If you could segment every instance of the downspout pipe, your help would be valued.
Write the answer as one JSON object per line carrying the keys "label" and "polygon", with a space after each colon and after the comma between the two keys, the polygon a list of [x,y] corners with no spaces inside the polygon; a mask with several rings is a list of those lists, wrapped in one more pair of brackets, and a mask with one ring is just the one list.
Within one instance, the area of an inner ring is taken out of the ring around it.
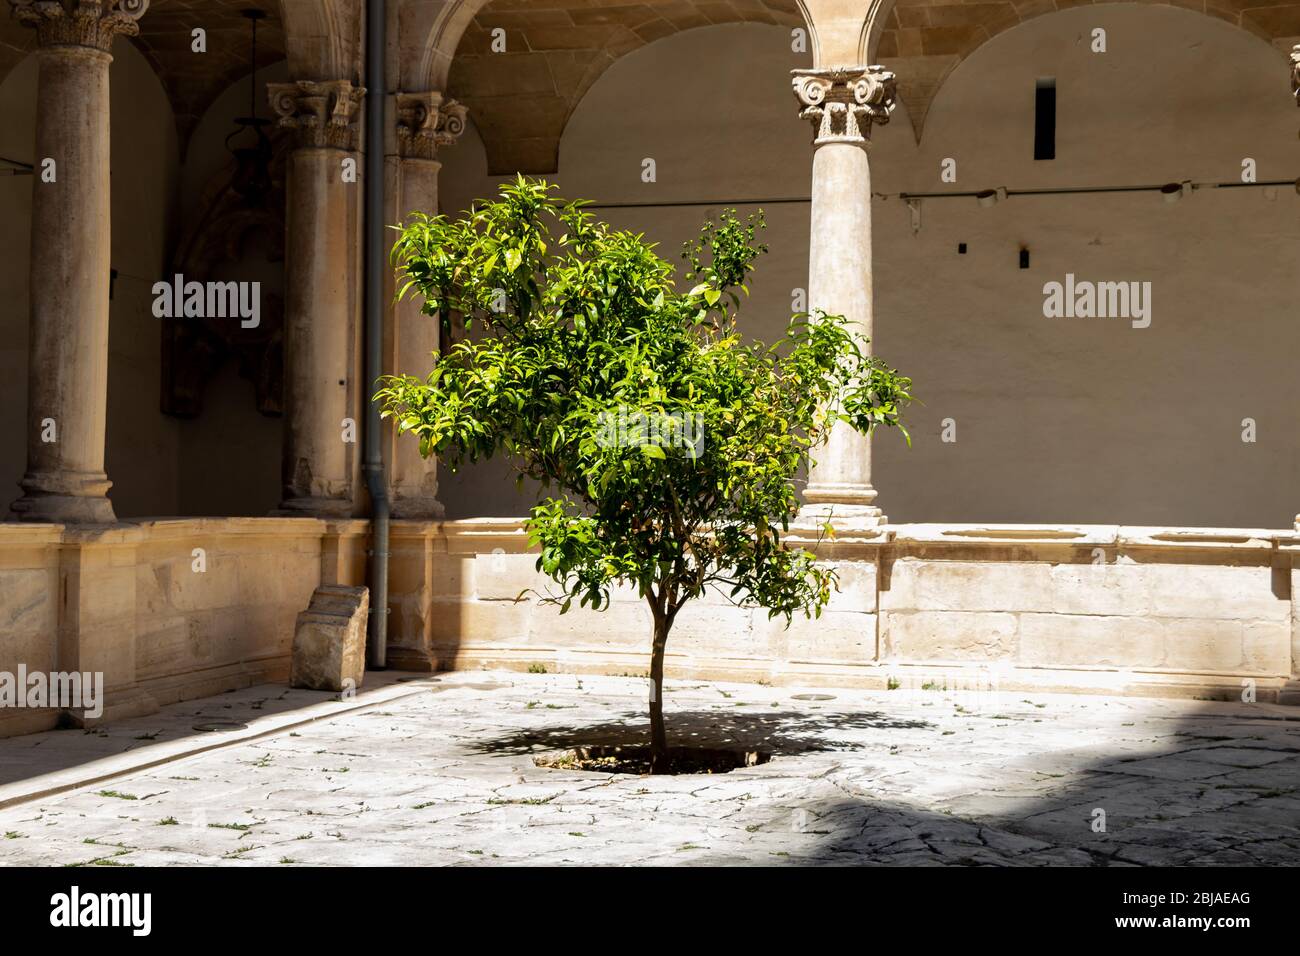
{"label": "downspout pipe", "polygon": [[365,194],[364,224],[365,282],[364,315],[365,341],[365,393],[366,405],[363,467],[372,505],[369,575],[369,619],[366,663],[370,669],[383,669],[386,665],[387,638],[390,505],[382,449],[383,428],[378,405],[369,399],[383,370],[384,298],[386,261],[384,219],[386,70],[387,22],[385,0],[368,0],[366,25]]}

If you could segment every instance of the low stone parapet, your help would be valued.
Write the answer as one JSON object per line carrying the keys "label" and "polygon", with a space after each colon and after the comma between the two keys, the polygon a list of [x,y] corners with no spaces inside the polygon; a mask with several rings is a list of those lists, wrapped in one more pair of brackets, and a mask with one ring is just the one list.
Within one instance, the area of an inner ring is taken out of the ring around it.
{"label": "low stone parapet", "polygon": [[[819,552],[839,570],[840,588],[819,619],[768,620],[765,612],[735,608],[721,595],[711,595],[684,608],[668,644],[668,671],[679,676],[782,680],[874,686],[918,685],[937,680],[995,680],[1020,689],[1279,699],[1296,667],[1295,534],[1294,530],[972,525],[891,525],[874,534],[820,545]],[[536,571],[520,521],[489,519],[427,524],[399,575],[422,586],[393,593],[404,608],[389,637],[431,668],[518,666],[609,673],[642,673],[648,660],[649,616],[634,594],[617,592],[607,611],[559,610],[536,599],[554,586]]]}
{"label": "low stone parapet", "polygon": [[[786,624],[712,594],[684,608],[668,643],[670,675],[874,687],[996,683],[1008,689],[1148,694],[1300,702],[1300,533],[1294,531],[1096,526],[899,525],[829,541],[808,540],[839,573],[839,590],[819,618]],[[369,523],[295,518],[158,519],[79,528],[34,524],[0,524],[0,671],[102,673],[107,692],[103,720],[255,683],[288,680],[296,621],[321,584],[355,587],[365,583]],[[648,669],[650,617],[631,589],[618,589],[604,613],[575,608],[566,616],[537,597],[556,588],[539,572],[520,519],[392,522],[388,666],[423,671],[491,666],[639,675]],[[0,736],[43,729],[74,716],[64,709],[0,707]]]}

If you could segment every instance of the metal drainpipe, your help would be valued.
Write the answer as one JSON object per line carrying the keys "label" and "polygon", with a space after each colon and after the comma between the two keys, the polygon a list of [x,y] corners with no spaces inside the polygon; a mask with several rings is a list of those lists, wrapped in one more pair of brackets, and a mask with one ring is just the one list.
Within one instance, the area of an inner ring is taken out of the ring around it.
{"label": "metal drainpipe", "polygon": [[384,252],[384,170],[386,85],[386,19],[385,0],[368,0],[366,25],[367,47],[366,59],[365,196],[365,396],[367,400],[364,435],[364,470],[372,504],[369,591],[370,612],[366,661],[371,669],[383,669],[386,664],[388,601],[389,531],[390,507],[381,441],[383,432],[378,405],[368,400],[382,372],[384,271],[387,257]]}

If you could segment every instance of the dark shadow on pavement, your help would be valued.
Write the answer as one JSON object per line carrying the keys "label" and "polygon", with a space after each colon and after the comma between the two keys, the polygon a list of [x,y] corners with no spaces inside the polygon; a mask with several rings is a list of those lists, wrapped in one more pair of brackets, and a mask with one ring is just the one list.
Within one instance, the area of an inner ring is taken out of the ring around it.
{"label": "dark shadow on pavement", "polygon": [[[778,756],[853,749],[871,735],[891,730],[919,730],[931,727],[926,721],[903,719],[872,711],[844,712],[822,711],[723,714],[716,710],[673,711],[668,717],[670,746],[758,750]],[[469,747],[471,753],[523,755],[583,746],[643,746],[649,744],[649,726],[645,711],[626,712],[611,721],[579,727],[554,726],[481,740]]]}

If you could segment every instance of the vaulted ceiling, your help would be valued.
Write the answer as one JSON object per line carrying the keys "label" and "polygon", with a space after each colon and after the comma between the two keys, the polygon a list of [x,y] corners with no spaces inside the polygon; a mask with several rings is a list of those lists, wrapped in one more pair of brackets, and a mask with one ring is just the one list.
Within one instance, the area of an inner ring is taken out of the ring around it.
{"label": "vaulted ceiling", "polygon": [[[477,11],[460,35],[445,92],[467,104],[485,143],[492,172],[553,172],[564,127],[582,96],[614,61],[633,50],[680,31],[717,24],[758,23],[791,28],[805,25],[797,0],[488,0],[465,0],[460,10]],[[355,5],[358,11],[362,0],[152,0],[134,42],[152,64],[171,101],[182,143],[218,94],[249,73],[249,24],[239,11],[253,6],[269,14],[258,26],[258,67],[286,58],[285,21],[306,8]],[[988,39],[1031,18],[1092,2],[1088,0],[897,0],[880,37],[876,58],[898,73],[900,95],[918,132],[936,91],[958,63]],[[1228,22],[1269,41],[1282,52],[1300,38],[1300,0],[1130,0],[1188,8]],[[0,13],[0,79],[34,47],[33,32]],[[400,0],[405,10],[427,9],[444,22],[453,22],[459,0]],[[341,30],[339,15],[306,16],[307,31],[323,35]],[[192,52],[192,30],[201,27],[207,32],[207,52]],[[505,52],[492,52],[493,30],[504,30]],[[405,51],[424,40],[402,38]],[[321,39],[311,35],[296,42],[309,44]]]}
{"label": "vaulted ceiling", "polygon": [[[586,91],[615,60],[645,44],[688,28],[727,23],[764,23],[793,27],[805,25],[796,0],[490,0],[477,14],[464,33],[451,66],[448,93],[467,104],[486,145],[491,172],[554,172],[563,127]],[[875,57],[898,73],[899,92],[918,134],[939,85],[959,62],[990,38],[1034,17],[1091,3],[1087,0],[897,0],[885,23]],[[1300,3],[1295,0],[1131,0],[1190,9],[1227,21],[1286,49],[1300,37]],[[493,30],[504,30],[505,52],[492,52]]]}
{"label": "vaulted ceiling", "polygon": [[[449,76],[449,94],[467,105],[486,145],[490,172],[503,174],[511,171],[552,172],[556,167],[560,134],[575,107],[592,84],[618,58],[646,44],[684,30],[717,24],[744,23],[802,26],[804,21],[794,0],[492,0],[478,14],[462,36]],[[497,51],[493,47],[493,31],[504,30],[497,37]]]}
{"label": "vaulted ceiling", "polygon": [[[285,59],[285,43],[278,0],[153,0],[140,22],[140,35],[131,41],[148,59],[162,83],[175,112],[178,131],[183,142],[216,96],[250,71],[250,22],[239,11],[256,7],[268,14],[257,26],[257,64],[260,68]],[[34,31],[19,24],[10,16],[0,13],[0,79],[36,46]],[[193,29],[202,28],[206,34],[206,53],[193,52]],[[266,106],[264,97],[259,100],[259,109]]]}

